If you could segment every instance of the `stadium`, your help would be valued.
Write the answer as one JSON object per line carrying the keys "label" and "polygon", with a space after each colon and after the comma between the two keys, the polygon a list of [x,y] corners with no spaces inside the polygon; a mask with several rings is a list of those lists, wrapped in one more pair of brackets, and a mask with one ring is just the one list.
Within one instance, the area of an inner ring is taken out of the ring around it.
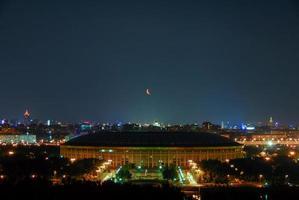
{"label": "stadium", "polygon": [[243,146],[228,139],[215,134],[208,133],[188,132],[104,132],[102,133],[95,133],[81,136],[72,139],[60,147],[60,154],[65,157],[72,159],[97,158],[111,161],[112,167],[117,167],[125,164],[130,163],[149,168],[154,168],[163,165],[168,165],[173,164],[184,167],[188,165],[188,161],[199,162],[202,160],[215,159],[222,161],[230,159],[240,158],[244,156],[243,150]]}

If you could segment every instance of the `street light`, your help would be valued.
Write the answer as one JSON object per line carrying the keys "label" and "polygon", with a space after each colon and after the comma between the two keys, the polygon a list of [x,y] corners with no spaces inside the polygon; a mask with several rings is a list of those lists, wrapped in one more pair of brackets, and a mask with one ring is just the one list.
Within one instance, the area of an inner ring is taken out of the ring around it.
{"label": "street light", "polygon": [[261,173],[259,176],[259,181],[262,182],[263,175]]}
{"label": "street light", "polygon": [[265,157],[265,160],[268,161],[270,160],[270,157]]}

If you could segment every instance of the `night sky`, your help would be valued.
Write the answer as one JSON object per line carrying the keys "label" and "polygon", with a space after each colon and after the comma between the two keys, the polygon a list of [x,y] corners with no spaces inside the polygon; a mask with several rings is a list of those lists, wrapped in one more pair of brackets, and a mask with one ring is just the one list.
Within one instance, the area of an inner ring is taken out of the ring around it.
{"label": "night sky", "polygon": [[[9,118],[20,118],[27,107],[33,118],[63,120],[67,121],[94,120],[105,122],[129,121],[140,122],[151,122],[155,120],[170,123],[192,123],[207,120],[218,123],[222,121],[264,121],[271,116],[276,120],[287,123],[299,123],[299,4],[297,0],[260,0],[242,1],[238,0],[176,1],[104,1],[28,0],[24,1],[0,0],[0,64],[1,76],[0,117]],[[144,91],[149,87],[152,94],[148,96]]]}

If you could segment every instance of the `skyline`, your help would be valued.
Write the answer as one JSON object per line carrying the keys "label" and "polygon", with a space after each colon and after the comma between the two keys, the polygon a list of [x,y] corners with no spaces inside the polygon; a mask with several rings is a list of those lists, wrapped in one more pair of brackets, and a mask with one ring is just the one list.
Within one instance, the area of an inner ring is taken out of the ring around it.
{"label": "skyline", "polygon": [[[279,122],[299,124],[299,93],[296,92],[298,83],[299,27],[299,3],[293,0],[283,1],[274,0],[270,3],[255,1],[244,3],[237,1],[224,2],[215,0],[215,4],[204,2],[184,2],[174,1],[152,2],[113,2],[104,1],[100,2],[88,1],[81,5],[78,0],[70,4],[65,1],[40,1],[33,0],[25,3],[20,1],[0,1],[0,60],[1,80],[0,116],[7,118],[20,118],[26,108],[38,119],[57,119],[65,121],[77,121],[85,119],[103,121],[119,121],[152,122],[156,120],[171,123],[190,123],[208,120],[214,122],[229,121],[236,122],[265,120],[271,116]],[[149,87],[151,95],[144,93]]]}
{"label": "skyline", "polygon": [[[211,123],[215,125],[223,126],[230,129],[234,129],[236,128],[240,129],[244,129],[243,126],[257,127],[270,126],[268,125],[278,128],[284,128],[287,126],[290,128],[296,128],[299,124],[289,123],[282,123],[272,118],[272,116],[267,119],[263,119],[259,121],[229,121],[223,120],[219,122],[212,121],[207,119],[202,121],[184,122],[185,123],[179,122],[168,122],[156,120],[152,121],[123,121],[119,120],[115,121],[102,121],[85,118],[86,119],[81,119],[77,121],[69,121],[57,119],[50,119],[48,118],[42,119],[32,116],[28,109],[26,109],[22,116],[18,117],[9,118],[1,117],[0,115],[1,124],[7,123],[16,125],[17,124],[21,124],[27,121],[29,121],[25,123],[43,123],[47,124],[56,123],[79,123],[102,124],[113,125],[117,124],[120,126],[126,124],[133,124],[148,125],[161,126],[184,125],[203,125],[203,123]],[[147,88],[146,94],[150,96],[151,95]]]}

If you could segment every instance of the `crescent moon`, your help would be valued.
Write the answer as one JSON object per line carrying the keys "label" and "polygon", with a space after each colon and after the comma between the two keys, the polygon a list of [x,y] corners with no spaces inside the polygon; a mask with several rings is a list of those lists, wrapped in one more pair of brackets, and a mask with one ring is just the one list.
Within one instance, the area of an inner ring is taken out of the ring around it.
{"label": "crescent moon", "polygon": [[147,95],[151,95],[150,90],[148,89],[146,89],[146,93]]}

